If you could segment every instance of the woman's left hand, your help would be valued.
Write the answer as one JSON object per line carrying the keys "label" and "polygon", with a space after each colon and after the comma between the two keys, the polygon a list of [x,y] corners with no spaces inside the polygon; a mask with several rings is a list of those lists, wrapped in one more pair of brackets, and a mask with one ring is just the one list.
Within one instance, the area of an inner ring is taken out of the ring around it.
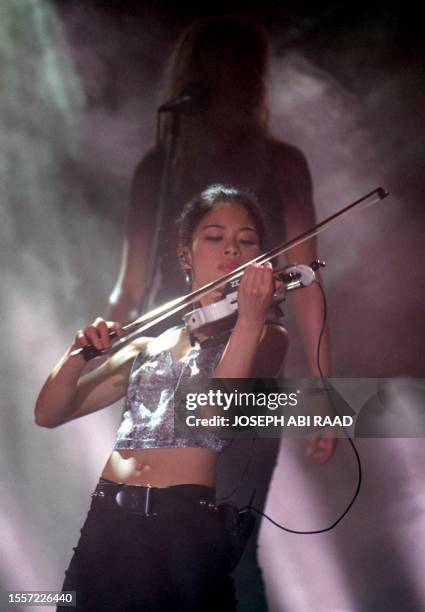
{"label": "woman's left hand", "polygon": [[262,265],[258,264],[253,264],[245,269],[238,292],[238,320],[253,324],[264,323],[265,317],[270,306],[275,287],[272,272],[272,266],[269,262]]}
{"label": "woman's left hand", "polygon": [[309,436],[305,450],[305,456],[313,462],[320,465],[325,463],[330,459],[334,452],[336,447],[337,441],[333,434],[330,430],[325,428],[324,430],[314,432]]}

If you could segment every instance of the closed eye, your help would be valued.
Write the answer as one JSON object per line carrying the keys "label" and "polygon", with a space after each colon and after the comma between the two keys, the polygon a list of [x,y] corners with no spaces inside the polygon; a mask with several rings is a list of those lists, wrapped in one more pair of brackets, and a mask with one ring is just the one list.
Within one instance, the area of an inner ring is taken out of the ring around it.
{"label": "closed eye", "polygon": [[[243,239],[239,239],[239,243],[244,246],[257,246],[259,242],[255,239],[249,239],[245,238]],[[204,240],[218,242],[222,240],[223,240],[223,236],[218,236],[206,235],[204,238],[206,239]]]}

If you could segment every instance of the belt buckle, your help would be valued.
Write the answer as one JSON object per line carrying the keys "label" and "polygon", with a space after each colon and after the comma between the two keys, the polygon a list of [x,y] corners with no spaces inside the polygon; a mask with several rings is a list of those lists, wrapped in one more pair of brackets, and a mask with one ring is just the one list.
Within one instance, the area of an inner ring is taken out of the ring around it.
{"label": "belt buckle", "polygon": [[[115,495],[115,500],[118,506],[127,511],[136,514],[141,514],[142,516],[149,517],[155,516],[158,514],[151,511],[152,500],[151,499],[151,486],[141,488],[139,490],[125,486]],[[141,491],[142,488],[145,494],[142,500],[140,495]]]}

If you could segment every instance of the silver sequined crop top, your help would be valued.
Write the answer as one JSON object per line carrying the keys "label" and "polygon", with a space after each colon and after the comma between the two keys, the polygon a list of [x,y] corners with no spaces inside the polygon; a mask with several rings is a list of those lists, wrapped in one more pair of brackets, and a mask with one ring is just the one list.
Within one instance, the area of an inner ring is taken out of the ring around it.
{"label": "silver sequined crop top", "polygon": [[198,345],[192,348],[184,362],[174,360],[169,349],[161,349],[161,345],[171,346],[176,335],[181,331],[177,328],[172,328],[162,334],[150,344],[148,354],[141,352],[135,359],[130,375],[127,394],[121,423],[118,429],[115,446],[116,450],[124,449],[149,448],[203,447],[219,452],[227,446],[230,440],[220,438],[208,431],[186,427],[184,435],[175,435],[174,408],[174,395],[178,384],[179,388],[186,379],[196,377],[207,379],[211,377],[226,345],[226,340],[215,346],[202,348]]}

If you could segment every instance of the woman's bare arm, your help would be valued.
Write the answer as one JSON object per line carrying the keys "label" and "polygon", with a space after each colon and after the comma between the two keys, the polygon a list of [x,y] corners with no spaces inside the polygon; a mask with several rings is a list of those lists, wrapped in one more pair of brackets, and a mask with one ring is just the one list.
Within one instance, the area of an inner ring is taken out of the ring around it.
{"label": "woman's bare arm", "polygon": [[[281,201],[285,203],[285,240],[289,240],[315,226],[316,218],[313,202],[312,183],[307,163],[302,153],[296,148],[277,143],[275,160],[277,177],[277,183],[281,196]],[[317,347],[323,320],[323,306],[321,293],[319,287],[314,284],[300,291],[294,291],[291,295],[297,326],[306,355],[308,363],[310,376],[319,377],[320,375],[317,365]],[[288,251],[287,257],[289,262],[301,263],[309,265],[318,255],[316,238],[313,238]],[[330,375],[331,365],[328,332],[327,327],[322,338],[320,358],[321,370],[326,377]]]}
{"label": "woman's bare arm", "polygon": [[158,155],[152,150],[141,161],[136,168],[132,182],[129,207],[127,213],[126,231],[123,248],[121,266],[116,285],[109,299],[109,310],[106,318],[124,323],[134,318],[138,315],[144,291],[149,258],[151,251],[151,243],[155,222],[159,185],[159,168]]}
{"label": "woman's bare arm", "polygon": [[[68,350],[49,376],[44,385],[38,397],[35,409],[35,420],[38,425],[45,427],[55,427],[74,419],[91,413],[110,405],[124,396],[126,392],[129,374],[134,357],[143,347],[147,343],[145,338],[122,349],[96,369],[87,374],[83,373],[86,363],[82,355],[72,356],[70,351],[88,344],[81,342],[75,342]],[[109,339],[103,342],[98,348],[107,348]],[[98,319],[96,325],[100,326],[102,320]]]}
{"label": "woman's bare arm", "polygon": [[265,326],[265,319],[274,291],[274,284],[271,265],[264,266],[254,265],[247,268],[243,275],[241,284],[238,291],[238,318],[226,348],[220,361],[214,372],[214,378],[232,378],[273,377],[278,371],[282,363],[287,347],[287,337],[286,330],[278,326]]}
{"label": "woman's bare arm", "polygon": [[[304,156],[297,148],[278,144],[275,158],[277,170],[277,179],[282,201],[286,202],[285,215],[285,239],[289,240],[313,227],[316,222],[310,172]],[[331,376],[331,362],[328,329],[326,325],[321,341],[320,360],[321,372],[319,371],[317,361],[317,347],[323,323],[323,301],[319,287],[314,284],[300,291],[294,291],[291,296],[297,325],[308,363],[310,376],[319,378],[322,374],[326,377]],[[332,455],[337,441],[326,430],[313,433],[309,437],[305,452],[312,461],[319,464],[325,463]],[[317,257],[317,240],[314,237],[289,251],[287,257],[290,262],[309,264]]]}

